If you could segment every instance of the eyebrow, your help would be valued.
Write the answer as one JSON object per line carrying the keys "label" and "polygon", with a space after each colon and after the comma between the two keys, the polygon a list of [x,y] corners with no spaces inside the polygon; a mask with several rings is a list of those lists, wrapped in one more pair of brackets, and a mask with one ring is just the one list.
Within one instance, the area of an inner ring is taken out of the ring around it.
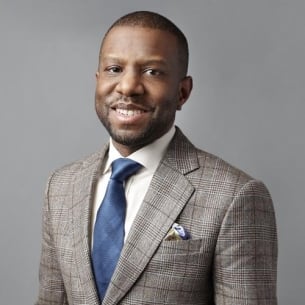
{"label": "eyebrow", "polygon": [[[142,65],[157,65],[168,66],[168,63],[164,60],[158,57],[153,57],[146,59],[144,58],[140,60],[139,59],[139,64]],[[118,57],[114,55],[110,55],[104,56],[100,55],[100,60],[106,60],[112,61],[116,63],[122,64],[125,60],[122,58]]]}

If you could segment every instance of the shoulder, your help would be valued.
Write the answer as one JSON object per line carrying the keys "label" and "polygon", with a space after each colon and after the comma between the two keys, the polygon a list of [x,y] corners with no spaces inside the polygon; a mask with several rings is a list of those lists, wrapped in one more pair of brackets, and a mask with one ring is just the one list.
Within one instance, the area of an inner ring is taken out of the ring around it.
{"label": "shoulder", "polygon": [[264,196],[270,196],[265,186],[261,181],[254,178],[243,170],[239,168],[227,161],[216,155],[197,147],[191,143],[187,137],[183,135],[181,131],[177,129],[176,137],[174,141],[174,146],[175,156],[172,152],[171,157],[175,157],[177,163],[183,165],[179,168],[187,168],[186,176],[196,188],[203,191],[208,190],[212,193],[225,196],[233,197],[242,191],[251,192],[258,194],[264,194]]}
{"label": "shoulder", "polygon": [[235,166],[217,156],[200,149],[196,149],[198,158],[199,166],[196,176],[200,175],[201,182],[200,186],[201,190],[208,189],[211,196],[215,196],[214,201],[218,198],[226,198],[227,204],[239,198],[243,198],[242,203],[247,205],[252,199],[252,202],[259,202],[267,207],[269,206],[273,211],[271,196],[266,186],[261,180],[257,179]]}
{"label": "shoulder", "polygon": [[[216,155],[197,147],[183,134],[178,127],[175,136],[169,148],[168,160],[174,160],[177,168],[185,172],[190,174],[194,173],[203,177],[221,181],[224,180],[238,179],[242,183],[253,179],[250,175]],[[175,165],[172,161],[171,166]]]}
{"label": "shoulder", "polygon": [[224,180],[229,181],[232,179],[237,180],[242,184],[254,179],[254,178],[247,173],[246,172],[218,156],[206,151],[201,149],[195,148],[197,153],[199,167],[207,174],[213,175],[214,179],[219,180]]}
{"label": "shoulder", "polygon": [[93,153],[85,157],[78,160],[65,165],[53,171],[50,176],[48,184],[60,183],[62,184],[71,182],[75,177],[81,173],[95,170],[97,166],[101,164],[104,158],[106,150],[109,148],[106,145],[103,150]]}

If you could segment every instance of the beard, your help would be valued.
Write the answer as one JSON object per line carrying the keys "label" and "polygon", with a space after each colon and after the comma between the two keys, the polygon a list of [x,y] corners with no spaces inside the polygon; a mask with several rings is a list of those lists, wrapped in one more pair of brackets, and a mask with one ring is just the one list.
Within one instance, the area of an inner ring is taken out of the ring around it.
{"label": "beard", "polygon": [[109,121],[105,120],[100,120],[108,132],[113,141],[114,141],[121,145],[132,148],[138,149],[152,142],[163,135],[165,132],[161,133],[156,126],[156,120],[151,120],[147,126],[143,129],[135,132],[127,127],[122,130],[118,130],[111,125]]}

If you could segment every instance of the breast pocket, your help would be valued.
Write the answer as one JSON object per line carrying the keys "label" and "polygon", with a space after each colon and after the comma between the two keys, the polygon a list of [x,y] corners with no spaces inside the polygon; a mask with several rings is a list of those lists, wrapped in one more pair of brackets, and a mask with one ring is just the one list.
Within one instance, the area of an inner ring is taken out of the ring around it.
{"label": "breast pocket", "polygon": [[204,239],[199,239],[195,240],[164,241],[163,240],[156,252],[151,261],[151,265],[156,269],[163,270],[163,272],[166,268],[168,272],[178,272],[188,273],[188,270],[193,273],[192,269],[196,268],[202,270],[200,271],[209,269],[212,261],[213,253],[213,249],[209,249],[208,245],[206,245]]}
{"label": "breast pocket", "polygon": [[204,247],[204,240],[200,239],[191,239],[187,240],[168,240],[170,241],[165,240],[161,243],[157,251],[156,255],[177,255],[186,254],[188,255],[200,252],[202,252],[202,251]]}
{"label": "breast pocket", "polygon": [[206,247],[204,240],[180,240],[178,241],[163,241],[157,250],[146,268],[144,277],[147,282],[148,279],[152,288],[159,289],[159,285],[162,285],[162,289],[166,289],[166,291],[182,291],[192,293],[195,291],[202,291],[204,287],[209,287],[208,281],[210,280],[213,252]]}

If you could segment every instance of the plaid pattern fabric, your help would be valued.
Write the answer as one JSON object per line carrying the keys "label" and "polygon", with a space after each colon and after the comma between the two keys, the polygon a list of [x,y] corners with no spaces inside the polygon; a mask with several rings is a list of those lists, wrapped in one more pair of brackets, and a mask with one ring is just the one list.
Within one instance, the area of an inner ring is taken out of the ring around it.
{"label": "plaid pattern fabric", "polygon": [[[178,128],[164,159],[156,172],[124,245],[119,261],[102,304],[127,304],[131,305],[146,304],[258,305],[276,305],[277,241],[275,219],[272,201],[265,185],[213,155],[197,149],[186,139]],[[43,217],[43,242],[40,269],[40,290],[37,305],[61,304],[78,305],[95,305],[99,304],[93,277],[90,258],[91,216],[92,201],[96,182],[103,164],[104,157],[107,152],[107,146],[104,151],[67,166],[55,172],[48,181]],[[189,240],[168,241],[163,240],[175,221],[183,226],[192,236]]]}

